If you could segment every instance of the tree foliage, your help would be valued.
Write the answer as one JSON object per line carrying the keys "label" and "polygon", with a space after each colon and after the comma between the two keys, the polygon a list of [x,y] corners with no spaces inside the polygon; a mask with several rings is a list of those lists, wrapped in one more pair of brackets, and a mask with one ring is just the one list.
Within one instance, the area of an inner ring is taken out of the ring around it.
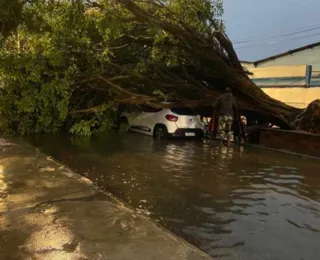
{"label": "tree foliage", "polygon": [[[151,84],[151,79],[144,78],[152,66],[167,67],[178,65],[179,46],[174,37],[161,28],[140,22],[135,16],[118,1],[112,0],[95,1],[67,0],[54,1],[38,0],[31,1],[5,0],[1,9],[1,33],[2,37],[0,74],[2,87],[0,100],[1,122],[0,126],[3,131],[11,133],[26,134],[38,132],[54,132],[64,128],[72,133],[89,135],[94,130],[103,130],[111,126],[114,106],[120,102],[130,102],[134,99],[147,101],[160,99],[169,93],[164,94],[160,85]],[[182,22],[192,25],[199,34],[211,33],[220,25],[219,18],[222,14],[222,6],[219,0],[217,6],[206,0],[171,0],[169,1],[145,1],[138,4],[146,10],[161,17],[168,17],[175,24]]]}
{"label": "tree foliage", "polygon": [[22,15],[22,10],[25,3],[23,1],[19,0],[1,0],[0,3],[0,35],[3,36],[7,36],[13,30],[18,26],[21,21]]}

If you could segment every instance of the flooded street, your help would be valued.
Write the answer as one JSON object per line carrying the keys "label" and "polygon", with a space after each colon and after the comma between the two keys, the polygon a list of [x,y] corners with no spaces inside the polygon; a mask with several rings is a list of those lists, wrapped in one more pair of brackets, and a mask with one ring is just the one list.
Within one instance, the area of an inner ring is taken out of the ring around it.
{"label": "flooded street", "polygon": [[307,260],[320,259],[320,160],[308,159],[254,148],[220,147],[219,143],[208,143],[200,141],[180,141],[154,142],[152,138],[135,134],[110,133],[106,135],[87,139],[69,139],[63,136],[38,136],[29,140],[34,146],[90,179],[103,189],[109,191],[183,238],[202,249],[216,259],[238,259]]}

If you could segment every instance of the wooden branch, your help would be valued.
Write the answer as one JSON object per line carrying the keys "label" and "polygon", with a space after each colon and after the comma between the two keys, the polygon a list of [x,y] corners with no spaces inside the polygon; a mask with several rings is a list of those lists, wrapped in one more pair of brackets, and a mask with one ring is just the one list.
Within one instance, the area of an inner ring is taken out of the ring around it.
{"label": "wooden branch", "polygon": [[99,111],[104,110],[112,106],[114,103],[108,105],[106,104],[104,104],[90,108],[86,109],[74,110],[69,112],[68,114],[73,114],[86,113],[90,113]]}

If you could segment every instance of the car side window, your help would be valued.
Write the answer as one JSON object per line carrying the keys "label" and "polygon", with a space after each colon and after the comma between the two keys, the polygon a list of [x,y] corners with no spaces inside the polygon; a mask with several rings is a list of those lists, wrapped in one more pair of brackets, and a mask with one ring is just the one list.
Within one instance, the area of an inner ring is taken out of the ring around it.
{"label": "car side window", "polygon": [[148,113],[156,113],[161,111],[163,109],[154,108],[150,106],[144,105],[142,106],[141,107],[143,112]]}
{"label": "car side window", "polygon": [[142,108],[136,105],[131,105],[128,111],[135,113],[141,113],[142,112]]}

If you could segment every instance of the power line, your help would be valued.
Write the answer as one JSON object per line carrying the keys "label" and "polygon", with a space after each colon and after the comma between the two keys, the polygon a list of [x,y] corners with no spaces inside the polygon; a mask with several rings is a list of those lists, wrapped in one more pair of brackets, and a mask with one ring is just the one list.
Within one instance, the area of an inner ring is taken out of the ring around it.
{"label": "power line", "polygon": [[272,45],[270,43],[268,44],[269,43],[265,44],[253,45],[242,46],[240,47],[236,47],[233,49],[239,50],[240,49],[244,49],[256,47],[259,47],[267,45]]}
{"label": "power line", "polygon": [[[269,45],[276,44],[279,42],[271,42],[267,43],[263,43],[254,45],[249,45],[237,47],[235,47],[236,50],[250,48],[264,46]],[[315,33],[317,34],[306,35],[298,37],[291,38],[287,39],[282,39],[279,41],[288,40],[293,40],[306,38],[315,36],[320,35],[320,33]]]}
{"label": "power line", "polygon": [[301,39],[302,38],[315,36],[320,35],[320,33],[315,33],[317,34],[313,34],[299,37],[291,38],[294,39]]}
{"label": "power line", "polygon": [[[307,26],[306,26],[293,29],[289,30],[283,32],[283,34],[294,32],[307,29],[311,28],[318,27],[320,26],[320,24],[315,24]],[[259,38],[255,37],[250,37],[248,38],[240,39],[236,41],[232,41],[235,42],[239,42],[251,40],[259,40]],[[269,37],[274,37],[272,36],[271,36]]]}
{"label": "power line", "polygon": [[265,40],[274,39],[276,38],[289,36],[299,34],[306,32],[307,32],[315,30],[320,29],[320,26],[319,26],[312,28],[298,31],[296,32],[288,33],[274,36],[261,38],[259,39],[250,40],[246,40],[235,42],[232,43],[234,44],[238,44],[252,42],[262,41]]}
{"label": "power line", "polygon": [[[314,25],[310,25],[306,26],[293,29],[289,30],[288,30],[285,32],[282,33],[286,34],[284,33],[296,32],[298,30],[302,30],[311,28],[320,26],[320,24],[312,24]],[[258,38],[252,37],[248,38],[246,38],[239,40],[233,42],[244,41],[251,40],[255,40]]]}

